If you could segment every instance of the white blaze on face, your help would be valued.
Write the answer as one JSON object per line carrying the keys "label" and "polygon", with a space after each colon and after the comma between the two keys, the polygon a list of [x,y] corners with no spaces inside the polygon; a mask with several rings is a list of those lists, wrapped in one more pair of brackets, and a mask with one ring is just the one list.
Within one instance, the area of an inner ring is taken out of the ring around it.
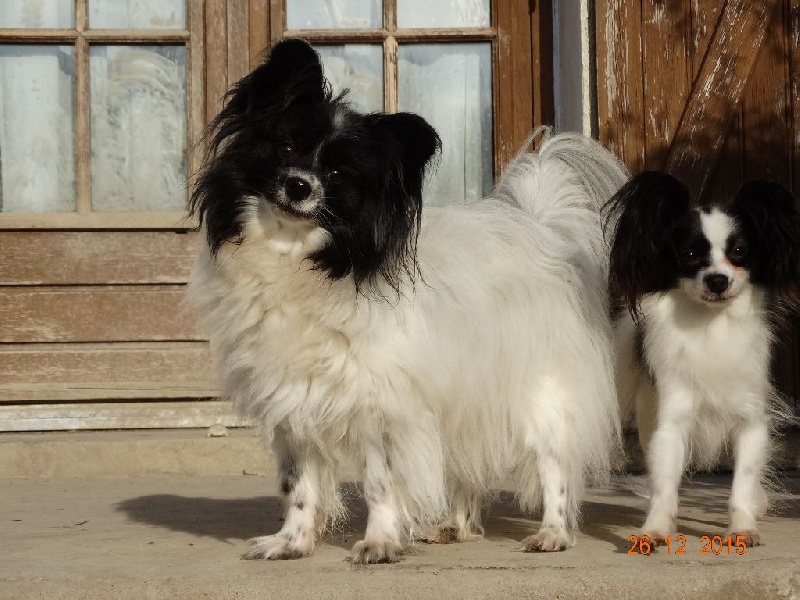
{"label": "white blaze on face", "polygon": [[[716,208],[708,212],[699,211],[699,215],[703,234],[711,246],[709,255],[710,265],[699,270],[693,279],[683,280],[683,289],[694,298],[705,303],[717,304],[724,303],[737,295],[748,280],[748,274],[744,268],[734,266],[726,256],[726,251],[730,238],[736,231],[736,223],[730,216]],[[722,294],[717,294],[708,288],[708,277],[723,276],[728,279],[728,286]]]}

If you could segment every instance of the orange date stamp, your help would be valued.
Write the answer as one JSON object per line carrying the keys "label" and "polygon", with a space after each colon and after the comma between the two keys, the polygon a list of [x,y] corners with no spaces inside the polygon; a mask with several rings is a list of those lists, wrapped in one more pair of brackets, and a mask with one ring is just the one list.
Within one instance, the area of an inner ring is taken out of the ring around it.
{"label": "orange date stamp", "polygon": [[[649,555],[655,548],[660,546],[666,548],[667,554],[680,555],[686,555],[686,538],[682,533],[673,537],[669,536],[656,542],[646,535],[642,536],[630,535],[627,539],[631,544],[627,551],[627,555]],[[744,535],[730,536],[722,536],[718,535],[712,536],[703,535],[699,538],[702,545],[698,553],[703,556],[736,555],[742,556],[747,553],[748,546]]]}

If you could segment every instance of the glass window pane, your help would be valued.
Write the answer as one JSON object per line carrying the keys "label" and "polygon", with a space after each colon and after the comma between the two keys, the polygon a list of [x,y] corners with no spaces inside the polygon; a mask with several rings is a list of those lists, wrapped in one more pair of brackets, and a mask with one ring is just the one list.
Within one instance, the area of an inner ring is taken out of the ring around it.
{"label": "glass window pane", "polygon": [[185,93],[186,53],[184,46],[91,46],[90,51],[90,74],[92,150],[91,171],[93,209],[100,211],[136,211],[183,210],[186,199],[186,97]]}
{"label": "glass window pane", "polygon": [[100,29],[106,28],[113,29],[121,28],[142,29],[185,29],[185,0],[89,0],[89,24],[91,28]]}
{"label": "glass window pane", "polygon": [[436,128],[442,140],[442,154],[439,166],[426,187],[425,202],[430,205],[438,205],[482,197],[492,188],[492,146],[491,45],[487,43],[470,43],[401,45],[398,50],[398,101],[400,110],[420,114]]}
{"label": "glass window pane", "polygon": [[347,29],[378,28],[382,27],[382,0],[286,0],[286,20],[288,29]]}
{"label": "glass window pane", "polygon": [[74,0],[1,0],[0,5],[0,27],[11,28],[72,28],[74,24]]}
{"label": "glass window pane", "polygon": [[442,28],[465,27],[489,27],[491,23],[490,18],[490,0],[398,0],[397,12],[398,28]]}
{"label": "glass window pane", "polygon": [[350,44],[346,45],[322,45],[315,47],[322,57],[325,75],[330,82],[335,94],[350,89],[348,100],[359,110],[365,112],[379,111],[383,109],[383,54],[381,45]]}
{"label": "glass window pane", "polygon": [[0,45],[0,212],[67,212],[75,210],[74,74],[75,68],[72,46]]}

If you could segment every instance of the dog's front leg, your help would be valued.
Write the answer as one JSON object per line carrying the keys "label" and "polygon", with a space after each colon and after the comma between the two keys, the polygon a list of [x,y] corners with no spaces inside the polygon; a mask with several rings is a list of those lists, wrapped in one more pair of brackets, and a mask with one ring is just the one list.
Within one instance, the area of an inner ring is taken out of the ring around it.
{"label": "dog's front leg", "polygon": [[730,535],[735,538],[742,536],[747,546],[759,545],[760,537],[757,528],[757,517],[765,502],[765,494],[762,487],[761,480],[766,461],[769,441],[769,430],[766,418],[762,415],[744,423],[734,432],[733,448],[735,467],[729,507],[730,513]]}
{"label": "dog's front leg", "polygon": [[327,516],[322,506],[322,491],[321,486],[324,482],[325,466],[320,456],[312,448],[289,442],[283,432],[276,430],[273,445],[273,449],[279,462],[280,476],[281,480],[280,489],[284,507],[284,524],[278,533],[249,539],[250,546],[242,557],[246,559],[296,559],[311,555],[314,551]]}
{"label": "dog's front leg", "polygon": [[690,390],[681,385],[676,384],[658,389],[659,404],[656,428],[652,436],[647,453],[647,460],[651,486],[651,494],[649,512],[642,530],[642,536],[649,536],[656,544],[675,533],[675,522],[678,510],[678,493],[686,461],[688,438],[690,433],[693,396]]}
{"label": "dog's front leg", "polygon": [[363,564],[396,562],[402,547],[402,529],[390,460],[385,443],[375,441],[366,445],[365,452],[365,466],[364,493],[368,511],[367,527],[364,539],[356,543],[352,549],[351,558],[353,563]]}

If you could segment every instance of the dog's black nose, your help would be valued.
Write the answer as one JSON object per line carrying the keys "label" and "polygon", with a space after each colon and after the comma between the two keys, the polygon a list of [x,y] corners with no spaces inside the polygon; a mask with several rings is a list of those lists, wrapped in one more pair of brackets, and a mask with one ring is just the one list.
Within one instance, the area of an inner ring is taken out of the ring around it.
{"label": "dog's black nose", "polygon": [[727,276],[722,274],[711,274],[704,277],[704,283],[710,291],[716,294],[722,294],[729,286],[729,281]]}
{"label": "dog's black nose", "polygon": [[299,177],[292,176],[287,178],[284,183],[284,189],[290,201],[297,202],[303,200],[309,196],[311,192],[311,186],[309,182]]}

